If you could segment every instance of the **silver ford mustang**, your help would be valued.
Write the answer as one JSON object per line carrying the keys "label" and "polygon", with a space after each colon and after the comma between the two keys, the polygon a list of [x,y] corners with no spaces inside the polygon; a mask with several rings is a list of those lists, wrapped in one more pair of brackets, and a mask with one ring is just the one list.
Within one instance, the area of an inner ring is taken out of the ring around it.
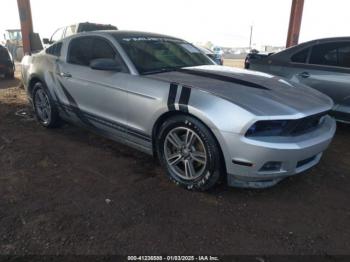
{"label": "silver ford mustang", "polygon": [[330,98],[310,88],[281,79],[268,74],[218,66],[194,46],[183,40],[158,34],[124,31],[99,31],[79,34],[66,38],[37,54],[25,57],[22,62],[22,78],[40,124],[49,128],[59,125],[61,119],[78,124],[110,138],[121,142],[158,157],[170,178],[178,184],[188,189],[206,190],[214,186],[221,179],[226,178],[230,186],[260,188],[272,186],[284,178],[306,170],[319,162],[323,151],[327,148],[333,137],[336,129],[335,121],[327,115],[333,104]]}

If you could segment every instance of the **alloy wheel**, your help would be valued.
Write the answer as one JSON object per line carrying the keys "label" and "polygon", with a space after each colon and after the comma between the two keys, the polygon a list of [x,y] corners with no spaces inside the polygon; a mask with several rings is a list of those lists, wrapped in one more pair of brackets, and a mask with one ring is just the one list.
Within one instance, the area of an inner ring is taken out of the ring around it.
{"label": "alloy wheel", "polygon": [[178,176],[182,179],[187,180],[193,180],[201,176],[206,168],[207,164],[207,156],[205,147],[203,142],[201,138],[197,135],[195,131],[185,127],[178,127],[171,130],[167,135],[165,139],[164,146],[164,152],[166,161],[169,168]]}
{"label": "alloy wheel", "polygon": [[35,107],[37,115],[44,124],[46,124],[50,123],[51,119],[51,107],[48,96],[47,95],[44,91],[43,89],[38,89],[36,93],[35,94]]}

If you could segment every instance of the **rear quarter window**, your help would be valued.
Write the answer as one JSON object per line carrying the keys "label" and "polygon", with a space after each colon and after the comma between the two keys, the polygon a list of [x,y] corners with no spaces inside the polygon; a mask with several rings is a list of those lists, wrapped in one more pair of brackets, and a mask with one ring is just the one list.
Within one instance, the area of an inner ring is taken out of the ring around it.
{"label": "rear quarter window", "polygon": [[57,57],[60,57],[61,53],[62,46],[62,42],[60,42],[55,44],[54,44],[46,49],[46,53]]}
{"label": "rear quarter window", "polygon": [[295,63],[306,63],[307,61],[308,56],[310,48],[307,48],[303,50],[298,52],[291,56],[291,61]]}

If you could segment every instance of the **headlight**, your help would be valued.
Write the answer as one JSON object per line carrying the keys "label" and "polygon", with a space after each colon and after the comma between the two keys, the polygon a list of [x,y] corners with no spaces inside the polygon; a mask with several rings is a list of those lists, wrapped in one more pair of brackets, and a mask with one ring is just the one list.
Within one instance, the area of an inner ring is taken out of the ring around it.
{"label": "headlight", "polygon": [[323,123],[324,119],[328,112],[324,112],[317,114],[308,116],[303,118],[292,120],[264,120],[258,121],[251,126],[248,130],[245,135],[247,137],[270,136],[296,136],[311,132],[317,128]]}
{"label": "headlight", "polygon": [[282,135],[285,129],[290,121],[286,120],[273,120],[269,121],[259,121],[254,124],[250,127],[246,133],[247,138],[248,137],[257,136],[278,136]]}

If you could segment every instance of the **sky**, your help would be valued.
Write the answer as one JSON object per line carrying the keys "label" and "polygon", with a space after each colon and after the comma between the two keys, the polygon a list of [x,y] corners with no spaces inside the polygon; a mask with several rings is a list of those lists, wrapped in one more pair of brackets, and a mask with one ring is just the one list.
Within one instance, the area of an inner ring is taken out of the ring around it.
{"label": "sky", "polygon": [[[88,22],[106,23],[116,25],[119,29],[147,31],[165,34],[182,38],[193,43],[205,43],[210,40],[214,45],[229,47],[241,47],[249,45],[250,26],[253,26],[253,43],[257,46],[267,45],[284,46],[286,41],[291,4],[292,0],[217,0],[213,1],[197,0],[91,0],[31,0],[34,31],[39,33],[41,38],[50,37],[57,28],[79,22]],[[301,32],[299,41],[302,42],[318,38],[350,35],[350,0],[305,0],[304,11]],[[16,0],[1,0],[1,7],[0,26],[1,38],[5,29],[20,27]]]}

